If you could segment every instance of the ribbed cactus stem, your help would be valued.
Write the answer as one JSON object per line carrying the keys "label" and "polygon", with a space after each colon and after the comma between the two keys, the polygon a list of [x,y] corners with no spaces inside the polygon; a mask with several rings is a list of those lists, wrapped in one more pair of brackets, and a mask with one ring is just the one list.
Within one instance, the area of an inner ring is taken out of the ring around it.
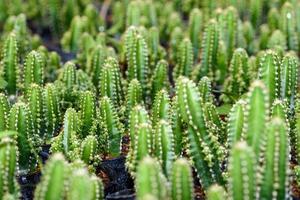
{"label": "ribbed cactus stem", "polygon": [[9,115],[10,105],[6,96],[2,93],[0,93],[0,131],[2,131],[7,130],[9,126],[8,121]]}
{"label": "ribbed cactus stem", "polygon": [[81,160],[85,162],[86,164],[90,164],[94,162],[92,161],[95,161],[98,151],[98,142],[96,137],[92,135],[88,135],[82,142],[80,152]]}
{"label": "ribbed cactus stem", "polygon": [[168,89],[170,84],[169,85],[168,72],[168,65],[167,61],[163,60],[160,60],[157,64],[154,70],[152,78],[152,87],[151,94],[154,98],[158,91],[162,90],[163,88]]}
{"label": "ribbed cactus stem", "polygon": [[193,185],[193,181],[191,168],[187,160],[183,158],[178,158],[174,163],[172,168],[171,177],[171,186],[172,200],[190,200],[194,199],[194,194],[193,189],[194,191]]}
{"label": "ribbed cactus stem", "polygon": [[168,199],[169,197],[169,186],[166,179],[162,173],[160,167],[157,162],[153,159],[149,157],[145,157],[139,164],[135,183],[136,183],[136,187],[137,199],[141,200],[150,195],[155,199]]}
{"label": "ribbed cactus stem", "polygon": [[4,42],[4,44],[2,50],[2,61],[1,59],[2,72],[4,79],[7,83],[6,88],[8,94],[15,94],[17,90],[18,83],[19,77],[19,70],[18,61],[19,63],[18,45],[16,36],[13,32],[7,36],[7,37]]}
{"label": "ribbed cactus stem", "polygon": [[174,70],[174,77],[176,78],[180,76],[180,75],[185,76],[189,76],[192,70],[193,62],[194,61],[193,54],[193,48],[190,39],[186,38],[179,44],[177,52],[177,64]]}
{"label": "ribbed cactus stem", "polygon": [[73,108],[69,108],[65,113],[64,117],[63,126],[62,140],[63,152],[67,155],[74,147],[73,145],[76,141],[76,134],[78,134],[79,127],[80,123],[79,119],[78,114]]}
{"label": "ribbed cactus stem", "polygon": [[105,62],[102,68],[101,74],[99,87],[99,91],[101,96],[106,96],[108,97],[113,101],[114,105],[118,107],[122,105],[124,98],[123,90],[121,82],[121,77],[119,65],[116,59],[112,57],[108,57],[105,61]]}
{"label": "ribbed cactus stem", "polygon": [[156,127],[157,122],[162,119],[169,120],[170,120],[171,109],[170,106],[170,99],[168,94],[165,90],[161,90],[156,94],[154,102],[152,108],[152,126],[155,127]]}
{"label": "ribbed cactus stem", "polygon": [[253,151],[251,147],[245,142],[239,142],[235,144],[230,153],[229,166],[228,171],[229,175],[228,186],[228,194],[230,199],[239,200],[247,199],[252,200],[256,199],[256,176],[257,164],[255,156]]}
{"label": "ribbed cactus stem", "polygon": [[202,103],[209,102],[213,102],[214,98],[212,92],[212,84],[209,78],[205,76],[203,77],[202,77],[198,84],[198,88],[200,93],[200,98]]}
{"label": "ribbed cactus stem", "polygon": [[289,163],[290,155],[289,157],[290,149],[290,144],[287,127],[284,121],[279,118],[275,117],[270,123],[267,130],[266,137],[266,146],[264,150],[264,154],[267,159],[263,159],[263,165],[261,170],[261,174],[259,194],[260,199],[289,199],[289,173],[290,175],[289,167]]}
{"label": "ribbed cactus stem", "polygon": [[99,85],[100,78],[102,69],[105,59],[107,55],[105,47],[104,47],[101,45],[97,45],[93,50],[91,53],[91,55],[88,59],[87,71],[92,77],[93,84],[98,87]]}
{"label": "ribbed cactus stem", "polygon": [[133,79],[129,84],[127,91],[126,102],[126,110],[128,115],[134,107],[139,104],[142,104],[143,100],[142,102],[143,97],[141,84],[140,83],[137,79]]}
{"label": "ribbed cactus stem", "polygon": [[208,189],[207,194],[207,200],[221,200],[226,199],[226,193],[223,187],[220,186],[215,184],[216,185],[213,185]]}
{"label": "ribbed cactus stem", "polygon": [[18,133],[6,131],[4,132],[0,132],[0,186],[0,198],[1,200],[4,196],[6,192],[7,193],[14,195],[17,199],[18,190],[18,186],[15,177],[17,175],[18,167],[18,149],[16,143],[16,141],[12,138]]}
{"label": "ribbed cactus stem", "polygon": [[95,117],[96,117],[95,101],[95,97],[93,93],[89,91],[86,91],[81,94],[80,109],[79,116],[80,114],[81,126],[81,135],[80,133],[81,138],[85,138],[90,132],[93,126]]}
{"label": "ribbed cactus stem", "polygon": [[64,198],[65,197],[67,181],[69,177],[68,177],[70,173],[68,164],[64,158],[62,154],[57,153],[52,156],[51,157],[47,162],[44,169],[42,173],[43,175],[40,182],[37,186],[36,190],[35,191],[35,199],[38,200],[48,200],[50,199],[55,200],[59,200]]}
{"label": "ribbed cactus stem", "polygon": [[43,65],[46,64],[42,62],[42,58],[39,52],[35,51],[31,51],[27,56],[25,61],[24,70],[24,86],[25,90],[33,83],[37,84],[38,85],[42,85],[44,81],[44,70],[45,66]]}
{"label": "ribbed cactus stem", "polygon": [[121,123],[120,122],[118,115],[114,106],[110,99],[106,96],[100,100],[99,105],[99,117],[101,129],[106,138],[107,153],[113,156],[117,156],[120,154],[121,144],[121,135],[123,131],[123,128]]}
{"label": "ribbed cactus stem", "polygon": [[203,24],[203,15],[200,9],[196,8],[194,8],[191,12],[189,18],[189,37],[192,43],[193,49],[193,54],[194,60],[197,60],[199,52],[200,46],[201,32]]}

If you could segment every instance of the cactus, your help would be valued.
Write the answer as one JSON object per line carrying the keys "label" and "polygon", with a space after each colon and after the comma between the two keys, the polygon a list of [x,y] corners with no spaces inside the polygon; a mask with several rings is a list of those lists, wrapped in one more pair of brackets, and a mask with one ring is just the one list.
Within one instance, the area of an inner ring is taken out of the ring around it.
{"label": "cactus", "polygon": [[92,92],[88,91],[84,92],[80,95],[81,100],[80,105],[80,111],[79,115],[80,115],[81,128],[80,133],[81,131],[80,138],[84,138],[89,134],[93,127],[94,119],[96,115],[95,105],[94,100],[95,102],[95,98]]}
{"label": "cactus", "polygon": [[45,118],[45,129],[46,139],[49,139],[53,137],[56,133],[60,124],[60,118],[61,120],[60,113],[59,100],[57,92],[55,86],[52,84],[47,84],[44,89],[43,94],[43,102],[44,104],[43,111]]}
{"label": "cactus", "polygon": [[257,167],[255,155],[251,147],[245,142],[239,142],[235,144],[230,153],[229,166],[228,171],[229,175],[228,186],[228,194],[230,199],[239,200],[247,199],[252,200],[256,199],[256,185],[257,187],[256,178],[256,173]]}
{"label": "cactus", "polygon": [[250,0],[249,4],[250,8],[249,7],[250,11],[250,20],[252,24],[254,27],[258,27],[261,21],[262,12],[263,6],[263,2],[255,0]]}
{"label": "cactus", "polygon": [[17,133],[9,131],[4,131],[6,132],[0,132],[0,170],[0,199],[5,199],[3,195],[7,193],[12,195],[16,198],[18,198],[18,190],[19,190],[15,177],[17,175],[18,167],[18,149],[16,143],[16,142],[13,138]]}
{"label": "cactus", "polygon": [[37,186],[34,197],[35,200],[46,200],[50,199],[55,200],[59,200],[64,198],[66,191],[66,187],[68,180],[70,172],[68,163],[65,160],[62,154],[58,153],[54,154],[46,164],[44,168],[42,173],[43,175],[40,182]]}
{"label": "cactus", "polygon": [[157,64],[154,70],[152,77],[152,82],[151,80],[152,85],[151,96],[154,98],[158,91],[159,91],[164,88],[165,89],[169,89],[170,83],[169,84],[168,73],[168,63],[164,60],[160,60]]}
{"label": "cactus", "polygon": [[174,152],[173,143],[173,135],[171,127],[168,121],[162,119],[155,125],[157,126],[153,126],[155,130],[154,131],[152,137],[152,148],[153,154],[158,160],[162,167],[162,169],[165,175],[168,176],[171,170],[173,161],[175,156]]}
{"label": "cactus", "polygon": [[168,121],[170,118],[171,110],[170,105],[170,101],[168,93],[164,90],[161,90],[156,94],[154,102],[152,108],[152,126],[155,127],[156,127],[157,122],[161,120],[162,119],[164,119]]}
{"label": "cactus", "polygon": [[281,96],[282,99],[286,99],[288,103],[292,106],[294,105],[296,92],[298,87],[297,85],[298,75],[298,61],[294,54],[288,53],[283,57],[280,68],[281,70]]}
{"label": "cactus", "polygon": [[218,23],[214,20],[210,20],[207,24],[204,33],[202,41],[201,54],[201,61],[200,68],[195,68],[194,75],[195,73],[196,79],[196,80],[200,80],[201,77],[206,76],[210,77],[214,79],[215,77],[216,66],[217,60],[217,56],[219,44],[219,30]]}
{"label": "cactus", "polygon": [[27,56],[25,61],[24,70],[24,88],[26,89],[33,83],[34,83],[38,85],[42,85],[44,80],[44,69],[45,67],[40,54],[36,51],[31,51]]}
{"label": "cactus", "polygon": [[229,74],[230,74],[224,85],[225,91],[227,93],[233,98],[236,99],[241,95],[248,89],[250,80],[249,79],[249,70],[248,57],[247,52],[243,49],[239,48],[234,51],[230,64],[229,69]]}
{"label": "cactus", "polygon": [[210,200],[219,200],[226,199],[225,196],[226,198],[226,193],[223,187],[220,186],[215,184],[216,185],[213,185],[208,189],[207,194],[207,199]]}
{"label": "cactus", "polygon": [[9,125],[8,121],[9,119],[9,115],[10,105],[6,96],[2,93],[0,93],[0,131],[3,131],[8,129]]}
{"label": "cactus", "polygon": [[155,160],[149,157],[145,157],[139,164],[135,182],[137,187],[136,190],[137,195],[136,196],[138,200],[141,200],[150,195],[153,197],[151,198],[160,199],[169,199],[169,187],[166,179],[162,173],[158,164]]}
{"label": "cactus", "polygon": [[15,104],[14,104],[10,111],[9,118],[9,129],[17,132],[18,133],[15,137],[20,154],[19,155],[19,165],[22,172],[30,171],[34,170],[38,163],[37,154],[37,149],[38,151],[37,145],[40,143],[38,138],[36,135],[31,116],[32,115],[27,104],[20,102]]}
{"label": "cactus", "polygon": [[174,163],[172,168],[171,177],[171,189],[172,199],[175,200],[190,200],[194,199],[193,184],[192,173],[191,169],[187,160],[183,158],[178,158]]}
{"label": "cactus", "polygon": [[141,104],[143,103],[142,98],[143,98],[142,89],[140,83],[137,79],[133,79],[129,84],[127,91],[126,102],[127,100],[126,110],[128,115],[134,107],[139,104]]}
{"label": "cactus", "polygon": [[105,144],[103,144],[107,147],[105,148],[108,154],[113,156],[117,156],[120,154],[121,146],[121,135],[123,131],[123,128],[115,108],[113,104],[109,98],[105,96],[106,97],[102,97],[99,103],[99,119],[102,133],[106,139],[105,140]]}
{"label": "cactus", "polygon": [[130,149],[129,154],[126,160],[126,165],[130,172],[134,177],[139,177],[136,173],[137,167],[140,161],[151,154],[152,138],[151,128],[150,124],[146,123],[140,123],[135,127],[136,131],[136,135],[134,136],[134,140],[131,140],[132,143],[134,143]]}
{"label": "cactus", "polygon": [[242,137],[246,139],[246,140],[249,146],[251,146],[254,150],[255,156],[259,156],[260,153],[263,140],[262,139],[265,134],[264,134],[266,126],[266,122],[268,121],[268,110],[269,106],[268,102],[268,98],[265,86],[261,81],[256,81],[254,82],[253,82],[248,93],[247,107],[246,111],[245,120],[245,135]]}
{"label": "cactus", "polygon": [[203,16],[202,12],[198,8],[194,8],[191,12],[189,18],[189,38],[192,44],[193,48],[193,56],[194,60],[197,60],[199,52],[200,46],[200,40],[201,32],[203,24]]}
{"label": "cactus", "polygon": [[80,154],[82,162],[83,160],[86,164],[90,164],[93,163],[96,159],[96,158],[98,151],[98,142],[96,137],[92,135],[88,135],[83,141],[81,145]]}
{"label": "cactus", "polygon": [[141,33],[139,33],[138,29],[134,27],[130,27],[127,31],[126,33],[125,40],[125,48],[126,58],[128,65],[128,80],[131,80],[136,79],[140,82],[141,82],[142,87],[144,90],[148,80],[148,70],[149,66],[148,59],[148,49],[147,44],[144,38]]}
{"label": "cactus", "polygon": [[6,87],[6,91],[10,94],[16,94],[17,88],[18,88],[19,72],[18,61],[19,63],[18,50],[18,45],[16,36],[13,32],[7,36],[7,37],[4,42],[4,44],[2,50],[2,58],[1,63],[2,75],[7,84]]}
{"label": "cactus", "polygon": [[193,60],[194,60],[193,55],[193,49],[191,41],[187,38],[186,38],[179,44],[177,52],[177,64],[174,70],[174,78],[176,78],[181,75],[184,76],[189,76],[192,70]]}
{"label": "cactus", "polygon": [[211,84],[212,86],[212,84],[209,78],[205,76],[203,77],[202,77],[198,84],[198,86],[200,94],[200,99],[202,103],[209,102],[213,102],[213,97],[214,99],[212,92]]}
{"label": "cactus", "polygon": [[216,182],[224,185],[224,179],[223,179],[220,167],[220,161],[222,158],[222,151],[216,137],[210,132],[208,130],[206,126],[202,108],[200,102],[200,96],[198,91],[194,83],[186,78],[180,76],[177,82],[176,90],[177,98],[177,103],[181,119],[188,125],[189,153],[193,160],[194,164],[202,183],[205,188],[209,187],[212,183]]}
{"label": "cactus", "polygon": [[267,88],[268,93],[269,97],[269,105],[273,104],[274,99],[279,98],[280,94],[280,66],[277,54],[274,52],[270,50],[268,50],[260,60],[260,68],[259,75],[260,79],[264,82]]}
{"label": "cactus", "polygon": [[103,97],[106,96],[110,98],[117,109],[117,107],[121,106],[124,100],[123,88],[122,87],[120,71],[118,63],[116,59],[111,57],[108,57],[105,61],[105,62],[102,68],[99,86],[100,95]]}
{"label": "cactus", "polygon": [[267,130],[266,139],[266,145],[264,153],[265,157],[268,158],[263,161],[263,165],[261,171],[262,175],[259,184],[259,199],[287,199],[289,196],[289,167],[289,157],[290,147],[289,140],[288,131],[286,127],[285,122],[280,119],[275,117],[270,123]]}
{"label": "cactus", "polygon": [[243,135],[244,135],[245,129],[245,124],[248,122],[245,120],[246,110],[246,102],[243,100],[239,100],[231,109],[228,119],[227,139],[228,149],[231,149],[237,142],[241,140]]}
{"label": "cactus", "polygon": [[126,25],[127,27],[134,26],[138,26],[140,23],[140,18],[142,14],[140,13],[141,9],[140,11],[141,2],[137,1],[131,1],[128,6],[127,8],[126,17]]}

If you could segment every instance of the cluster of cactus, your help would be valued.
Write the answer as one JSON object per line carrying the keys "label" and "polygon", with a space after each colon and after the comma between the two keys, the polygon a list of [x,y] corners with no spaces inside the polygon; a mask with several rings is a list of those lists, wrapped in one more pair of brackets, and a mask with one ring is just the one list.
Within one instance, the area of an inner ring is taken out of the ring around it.
{"label": "cluster of cactus", "polygon": [[[211,200],[231,199],[235,200],[250,199],[290,199],[300,185],[300,101],[298,82],[300,39],[300,1],[296,0],[238,0],[192,0],[186,1],[172,0],[126,0],[106,1],[84,0],[0,0],[0,177],[0,200],[21,198],[23,191],[16,177],[42,173],[41,179],[34,192],[34,200],[88,199],[93,200],[104,199],[104,185],[98,176],[100,162],[125,156],[125,169],[133,180],[136,199],[194,199],[200,187],[204,198]],[[44,149],[49,149],[50,159],[44,163]]]}

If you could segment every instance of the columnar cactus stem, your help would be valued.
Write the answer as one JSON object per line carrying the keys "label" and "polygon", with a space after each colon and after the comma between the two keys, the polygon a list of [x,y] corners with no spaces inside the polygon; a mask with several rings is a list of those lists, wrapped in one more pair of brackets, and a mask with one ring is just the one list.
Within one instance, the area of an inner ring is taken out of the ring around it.
{"label": "columnar cactus stem", "polygon": [[224,87],[226,92],[230,94],[232,97],[236,99],[246,91],[249,86],[250,79],[249,78],[249,70],[248,57],[247,52],[243,49],[239,48],[234,51],[230,64],[229,69],[229,76],[225,83]]}
{"label": "columnar cactus stem", "polygon": [[262,10],[263,6],[263,2],[255,0],[250,0],[250,20],[252,24],[254,27],[258,27],[261,21]]}
{"label": "columnar cactus stem", "polygon": [[223,187],[220,186],[215,184],[216,185],[213,185],[208,189],[207,194],[207,200],[221,200],[226,199],[226,193]]}
{"label": "columnar cactus stem", "polygon": [[91,53],[91,55],[88,59],[87,70],[88,72],[92,77],[93,84],[98,87],[99,85],[100,77],[102,69],[105,59],[107,55],[106,49],[101,45],[97,45],[93,50]]}
{"label": "columnar cactus stem", "polygon": [[137,173],[136,178],[136,186],[137,200],[141,200],[150,195],[154,198],[157,199],[169,199],[169,186],[166,179],[162,173],[158,164],[155,160],[149,157],[145,157],[139,164]]}
{"label": "columnar cactus stem", "polygon": [[170,84],[169,82],[168,75],[168,63],[164,60],[160,60],[157,64],[155,69],[154,70],[152,78],[152,85],[151,96],[154,97],[155,97],[156,93],[162,89],[164,89],[162,88],[168,89]]}
{"label": "columnar cactus stem", "polygon": [[144,38],[141,33],[140,34],[136,27],[130,27],[127,31],[125,36],[126,58],[128,65],[128,78],[129,80],[136,79],[140,82],[144,90],[147,84],[148,78],[148,70],[149,66],[148,61],[148,49],[147,44]]}
{"label": "columnar cactus stem", "polygon": [[123,131],[123,129],[122,124],[121,124],[117,113],[113,104],[109,98],[105,96],[100,100],[99,105],[99,117],[101,129],[106,138],[105,142],[105,146],[107,146],[107,153],[111,155],[112,156],[117,156],[120,154],[121,146],[121,135]]}
{"label": "columnar cactus stem", "polygon": [[189,37],[192,43],[193,49],[193,54],[194,60],[197,60],[199,52],[200,46],[200,40],[201,32],[203,24],[203,16],[201,10],[197,9],[199,8],[194,8],[191,12],[189,18]]}
{"label": "columnar cactus stem", "polygon": [[20,170],[25,171],[30,170],[28,171],[34,170],[37,164],[37,155],[36,148],[39,141],[34,129],[32,121],[31,116],[32,115],[27,105],[21,102],[14,104],[10,111],[9,124],[9,129],[17,132],[16,138],[18,149],[20,153],[19,156],[19,160]]}
{"label": "columnar cactus stem", "polygon": [[42,85],[44,81],[44,70],[45,66],[43,65],[46,64],[42,62],[42,58],[40,54],[36,51],[31,51],[27,56],[25,61],[24,70],[24,86],[25,90],[33,83],[37,84],[38,85]]}
{"label": "columnar cactus stem", "polygon": [[4,42],[4,44],[2,50],[2,57],[1,64],[3,72],[2,72],[4,79],[7,83],[6,89],[9,95],[10,94],[15,94],[17,90],[18,85],[19,73],[19,68],[18,64],[19,60],[18,53],[18,47],[16,35],[13,33],[9,34]]}
{"label": "columnar cactus stem", "polygon": [[152,126],[155,127],[156,127],[157,122],[163,119],[167,120],[167,121],[171,119],[170,115],[171,113],[170,103],[170,99],[168,94],[165,90],[161,90],[156,94],[154,102],[152,108]]}
{"label": "columnar cactus stem", "polygon": [[267,159],[263,159],[262,174],[260,182],[259,199],[288,199],[289,197],[289,161],[290,144],[289,141],[288,131],[284,121],[279,118],[274,118],[269,124],[267,133],[266,138],[266,146],[264,154]]}
{"label": "columnar cactus stem", "polygon": [[181,119],[188,125],[188,131],[189,143],[190,147],[189,152],[192,158],[202,183],[205,188],[209,187],[212,183],[217,182],[224,185],[224,181],[220,167],[220,160],[222,157],[222,151],[218,142],[218,138],[208,131],[203,114],[200,101],[200,96],[195,84],[191,81],[184,77],[180,77],[177,82],[176,90],[177,98],[177,103]]}
{"label": "columnar cactus stem", "polygon": [[17,173],[18,167],[18,149],[16,143],[16,141],[12,138],[18,133],[12,132],[1,132],[0,135],[0,189],[0,200],[4,197],[5,193],[10,193],[8,194],[17,195],[15,196],[17,199],[18,190],[18,186],[15,177]]}
{"label": "columnar cactus stem", "polygon": [[232,108],[229,114],[228,122],[227,141],[228,149],[231,149],[237,142],[241,140],[243,135],[245,131],[245,125],[247,122],[246,120],[245,122],[246,106],[246,102],[243,100],[239,100]]}
{"label": "columnar cactus stem", "polygon": [[218,52],[219,40],[219,29],[218,24],[215,20],[211,20],[207,23],[202,41],[201,54],[201,59],[200,70],[199,68],[195,68],[195,70],[196,80],[200,80],[201,77],[206,76],[212,77],[214,80],[215,76],[214,75],[216,70],[217,56]]}
{"label": "columnar cactus stem", "polygon": [[234,146],[230,153],[229,166],[229,170],[228,191],[230,199],[239,200],[247,199],[251,200],[255,200],[256,194],[256,185],[257,187],[256,178],[257,162],[253,151],[251,147],[245,142],[237,142]]}
{"label": "columnar cactus stem", "polygon": [[191,168],[187,160],[183,158],[179,158],[179,159],[175,161],[172,168],[171,177],[171,186],[172,200],[190,200],[194,199],[193,185],[193,181]]}
{"label": "columnar cactus stem", "polygon": [[98,142],[96,137],[92,135],[88,135],[82,142],[80,152],[81,160],[85,162],[87,164],[91,164],[95,161],[98,151]]}
{"label": "columnar cactus stem", "polygon": [[177,64],[174,70],[174,78],[176,78],[181,75],[184,76],[189,76],[192,70],[193,62],[194,61],[193,54],[193,49],[191,41],[187,38],[186,38],[179,44],[178,48],[177,53],[176,59],[177,57]]}
{"label": "columnar cactus stem", "polygon": [[80,105],[80,112],[79,112],[81,124],[81,132],[80,136],[81,138],[85,138],[90,132],[93,126],[94,120],[96,116],[95,102],[95,98],[92,92],[88,91],[85,92],[84,92],[80,95],[81,100]]}
{"label": "columnar cactus stem", "polygon": [[7,130],[9,126],[8,121],[9,115],[10,105],[6,96],[2,93],[0,93],[0,131],[2,131]]}
{"label": "columnar cactus stem", "polygon": [[169,175],[171,170],[173,161],[175,156],[174,151],[173,139],[173,135],[171,127],[168,121],[162,119],[154,126],[152,127],[155,129],[153,133],[152,140],[153,138],[152,144],[152,148],[153,154],[158,160],[162,167],[164,173],[167,177]]}
{"label": "columnar cactus stem", "polygon": [[64,66],[62,78],[62,80],[68,92],[71,92],[76,82],[76,68],[74,63],[69,61],[70,62],[67,62]]}
{"label": "columnar cactus stem", "polygon": [[121,106],[124,100],[123,88],[122,87],[120,71],[119,65],[116,59],[111,57],[108,57],[105,61],[101,73],[99,88],[100,94],[102,97],[105,96],[109,97],[113,102],[116,107],[117,107]]}
{"label": "columnar cactus stem", "polygon": [[134,26],[138,26],[140,23],[140,19],[141,15],[140,11],[141,2],[137,1],[131,1],[128,6],[127,8],[126,17],[126,25],[127,27]]}
{"label": "columnar cactus stem", "polygon": [[142,90],[140,83],[137,79],[133,79],[130,83],[127,90],[127,94],[126,99],[127,102],[126,109],[128,115],[134,107],[139,104],[142,104],[143,101],[142,100],[143,97]]}
{"label": "columnar cactus stem", "polygon": [[36,190],[35,191],[35,200],[50,200],[48,199],[56,200],[60,200],[64,198],[65,197],[67,181],[68,181],[68,177],[70,173],[68,164],[65,160],[62,154],[57,153],[52,156],[51,157],[49,161],[48,160],[42,173],[43,175],[40,182],[37,186]]}
{"label": "columnar cactus stem", "polygon": [[202,103],[211,102],[213,102],[214,98],[212,92],[211,84],[212,86],[212,84],[209,78],[205,76],[203,77],[202,77],[198,84],[198,88],[200,93],[200,99]]}
{"label": "columnar cactus stem", "polygon": [[61,138],[62,136],[62,143],[61,143],[63,148],[62,148],[65,155],[68,155],[69,152],[74,149],[76,145],[73,145],[77,142],[76,139],[76,134],[78,134],[80,123],[79,118],[77,113],[73,108],[69,108],[65,113],[64,118],[63,132]]}
{"label": "columnar cactus stem", "polygon": [[142,123],[136,126],[136,135],[132,141],[134,143],[133,148],[130,148],[129,154],[126,161],[127,168],[128,168],[130,172],[134,177],[138,177],[139,176],[134,173],[136,173],[137,167],[140,161],[151,154],[151,147],[152,135],[151,128],[150,124],[146,123]]}
{"label": "columnar cactus stem", "polygon": [[291,54],[293,53],[287,53],[282,60],[281,65],[281,91],[281,97],[282,99],[286,99],[291,106],[293,106],[295,100],[295,96],[297,91],[298,85],[297,86],[298,74],[298,61],[296,55]]}
{"label": "columnar cactus stem", "polygon": [[248,94],[247,106],[245,118],[245,134],[244,138],[245,138],[249,146],[251,146],[254,150],[255,156],[259,156],[260,153],[263,140],[262,139],[265,135],[266,122],[268,121],[268,114],[269,116],[268,109],[269,111],[268,97],[265,86],[262,81],[256,81],[252,83],[250,90]]}
{"label": "columnar cactus stem", "polygon": [[279,98],[280,94],[280,66],[278,58],[278,56],[274,51],[270,50],[268,50],[260,60],[260,68],[259,75],[260,79],[264,82],[267,88],[269,96],[269,105],[271,105],[276,98]]}
{"label": "columnar cactus stem", "polygon": [[59,100],[57,92],[55,86],[52,84],[47,84],[44,89],[43,94],[43,102],[44,104],[43,111],[45,118],[45,123],[46,131],[45,129],[46,139],[50,139],[51,138],[55,135],[60,124],[60,119],[61,119],[60,115]]}

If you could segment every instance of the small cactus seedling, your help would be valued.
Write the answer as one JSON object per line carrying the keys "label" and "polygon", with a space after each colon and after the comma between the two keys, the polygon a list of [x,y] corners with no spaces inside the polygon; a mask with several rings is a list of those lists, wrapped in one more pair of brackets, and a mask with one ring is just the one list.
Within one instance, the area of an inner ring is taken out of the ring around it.
{"label": "small cactus seedling", "polygon": [[194,199],[193,184],[192,174],[190,166],[187,160],[183,158],[178,158],[174,163],[172,167],[171,180],[171,188],[172,200],[190,200]]}

